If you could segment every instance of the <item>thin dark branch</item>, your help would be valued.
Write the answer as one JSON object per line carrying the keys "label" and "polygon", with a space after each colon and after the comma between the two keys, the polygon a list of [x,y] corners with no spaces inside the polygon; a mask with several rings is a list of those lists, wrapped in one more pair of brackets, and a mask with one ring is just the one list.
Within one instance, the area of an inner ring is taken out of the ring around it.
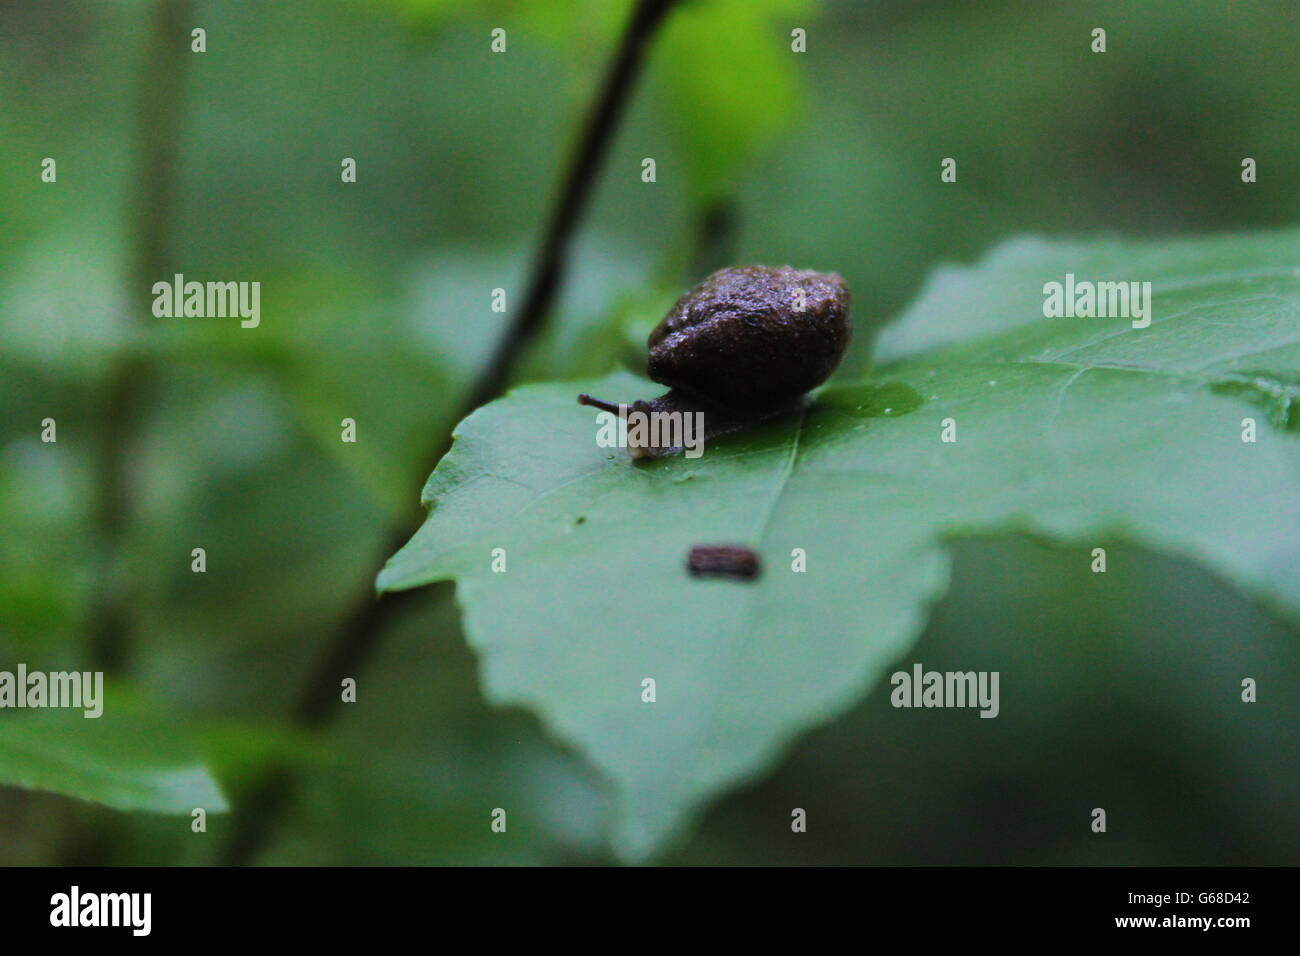
{"label": "thin dark branch", "polygon": [[[567,254],[582,211],[594,190],[600,168],[616,132],[650,40],[676,0],[641,0],[631,17],[597,99],[589,115],[533,265],[523,306],[510,324],[455,420],[461,419],[502,392],[517,361],[549,313],[564,276]],[[338,681],[354,673],[369,653],[369,646],[401,601],[396,595],[376,599],[368,587],[348,614],[331,642],[331,650],[295,708],[295,715],[309,723],[317,723],[337,697]],[[410,538],[419,527],[419,519],[392,528],[383,558],[392,554]],[[449,434],[439,444],[426,472],[431,471],[451,445]]]}
{"label": "thin dark branch", "polygon": [[[134,135],[137,171],[131,208],[132,245],[127,303],[137,320],[149,314],[149,289],[168,272],[172,212],[175,208],[177,153],[188,52],[189,0],[162,0],[154,10],[148,44],[143,57]],[[123,534],[132,506],[128,465],[134,428],[150,373],[147,363],[131,354],[116,358],[108,374],[96,449],[97,489],[94,517],[98,572],[89,615],[89,654],[94,668],[119,672],[127,663],[132,587],[122,565]]]}
{"label": "thin dark branch", "polygon": [[[340,699],[342,679],[356,674],[368,658],[379,636],[399,611],[415,602],[422,592],[414,589],[376,597],[368,582],[363,592],[353,602],[337,629],[331,636],[330,647],[315,669],[311,679],[305,683],[292,711],[292,719],[303,728],[315,729],[326,725]],[[406,542],[415,529],[403,527],[401,534],[390,537],[381,560],[392,554]]]}
{"label": "thin dark branch", "polygon": [[[154,282],[167,278],[170,255],[172,216],[177,199],[176,169],[188,51],[191,0],[160,0],[153,10],[138,73],[132,144],[135,151],[133,192],[128,206],[130,238],[126,304],[131,320],[139,323],[151,315],[149,290]],[[129,469],[135,430],[152,374],[150,362],[131,352],[114,356],[105,383],[94,451],[96,497],[92,503],[96,574],[86,622],[87,652],[92,669],[120,673],[129,665],[131,613],[137,591],[124,561],[125,539],[133,505]],[[113,861],[118,843],[118,835],[100,830],[89,837],[79,831],[73,831],[61,853],[64,864],[102,865]]]}
{"label": "thin dark branch", "polygon": [[588,116],[578,145],[532,268],[523,303],[506,331],[466,405],[466,413],[495,398],[505,387],[517,359],[545,320],[565,273],[569,247],[578,222],[594,190],[600,168],[611,145],[650,42],[676,0],[641,0],[635,9],[603,83],[600,95]]}
{"label": "thin dark branch", "polygon": [[[676,0],[639,0],[621,39],[598,96],[588,116],[533,263],[522,306],[508,326],[456,419],[461,419],[504,391],[515,365],[548,316],[565,276],[569,248],[630,98],[650,42]],[[341,679],[356,675],[369,659],[395,615],[421,597],[421,592],[411,591],[376,597],[368,584],[356,598],[329,641],[329,649],[304,687],[291,715],[300,726],[316,729],[326,726],[339,705]],[[291,795],[293,779],[283,768],[277,768],[242,802],[232,822],[231,833],[221,856],[226,865],[243,865],[252,860],[269,837],[274,818],[283,811]],[[418,530],[419,520],[398,524],[391,530],[381,561],[400,547]],[[451,446],[449,433],[439,443],[426,472],[432,469]]]}

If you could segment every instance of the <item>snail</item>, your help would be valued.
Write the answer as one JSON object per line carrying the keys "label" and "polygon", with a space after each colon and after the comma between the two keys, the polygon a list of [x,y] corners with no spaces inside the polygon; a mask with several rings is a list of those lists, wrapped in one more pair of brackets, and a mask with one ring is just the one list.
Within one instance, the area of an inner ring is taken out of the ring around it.
{"label": "snail", "polygon": [[[850,295],[844,280],[836,274],[781,267],[747,266],[719,269],[681,297],[648,337],[648,376],[671,390],[658,398],[622,406],[581,394],[577,402],[626,417],[629,411],[705,413],[705,438],[731,431],[796,405],[808,391],[823,383],[837,367],[851,338]],[[650,444],[633,445],[629,439],[628,450],[633,458],[661,457],[681,449]]]}

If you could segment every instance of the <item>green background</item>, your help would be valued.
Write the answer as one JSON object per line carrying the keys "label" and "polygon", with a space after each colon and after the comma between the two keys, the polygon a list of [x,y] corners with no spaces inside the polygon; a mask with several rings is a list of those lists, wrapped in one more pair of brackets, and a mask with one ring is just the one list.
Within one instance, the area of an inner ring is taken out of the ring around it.
{"label": "green background", "polygon": [[[299,781],[249,858],[264,863],[507,863],[608,861],[608,805],[601,780],[522,711],[490,709],[481,699],[449,584],[425,589],[387,623],[351,704],[322,732],[295,726],[287,716],[347,609],[371,588],[393,524],[416,518],[419,488],[502,324],[488,306],[495,286],[519,304],[530,258],[628,6],[618,2],[195,2],[189,20],[207,30],[207,51],[166,72],[148,49],[153,2],[31,2],[0,7],[0,669],[87,667],[102,567],[129,583],[127,655],[112,692],[148,700],[211,769],[238,814],[259,778],[283,766]],[[1289,2],[696,2],[675,11],[656,43],[593,194],[550,325],[518,370],[517,381],[590,376],[639,360],[644,329],[679,292],[718,264],[754,261],[839,271],[852,287],[858,332],[845,374],[867,371],[873,333],[905,307],[936,263],[972,260],[1003,237],[1236,233],[1300,220],[1300,111],[1294,61],[1300,17]],[[1080,582],[1075,557],[1020,537],[959,541],[953,583],[911,659],[942,671],[994,646],[1007,648],[1001,686],[1035,686],[1035,704],[988,722],[945,710],[900,723],[882,693],[801,741],[775,771],[723,800],[658,859],[669,862],[1294,864],[1300,856],[1296,752],[1264,742],[1269,719],[1223,702],[1243,674],[1263,674],[1262,695],[1295,685],[1297,634],[1198,570],[1138,549],[1112,549],[1109,573]],[[198,863],[221,859],[231,817],[213,814],[202,836],[184,818],[122,812],[44,792],[0,788],[0,863]],[[140,155],[159,147],[175,155],[168,263],[191,278],[262,281],[262,328],[242,331],[234,320],[152,320],[132,279]],[[109,541],[96,519],[110,381],[123,362],[138,370],[138,400],[116,422],[132,508]],[[180,136],[166,144],[136,118],[144,87],[170,90],[180,108]],[[1098,840],[1077,794],[1100,789],[1125,821]],[[792,806],[809,810],[809,833],[789,833]],[[509,808],[508,834],[489,832],[491,808]],[[792,27],[808,29],[808,53],[788,52]],[[958,158],[958,183],[940,182],[940,159]],[[357,419],[358,444],[339,442],[341,418]],[[341,157],[357,158],[358,182],[340,183]],[[40,182],[43,157],[58,159],[58,184]],[[489,31],[507,29],[508,53],[490,53]],[[43,418],[58,420],[58,444],[39,442]],[[1242,157],[1257,159],[1259,182],[1240,182]],[[207,549],[207,574],[190,573],[190,550]],[[1107,28],[1108,52],[1089,51],[1093,27]],[[644,156],[657,159],[657,183],[639,179]]]}

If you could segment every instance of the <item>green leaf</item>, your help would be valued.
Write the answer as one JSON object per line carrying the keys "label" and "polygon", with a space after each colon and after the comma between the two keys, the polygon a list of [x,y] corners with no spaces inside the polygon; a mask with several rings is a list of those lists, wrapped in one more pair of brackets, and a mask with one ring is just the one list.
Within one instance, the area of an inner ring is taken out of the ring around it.
{"label": "green leaf", "polygon": [[[617,803],[615,846],[629,860],[655,853],[710,799],[767,768],[797,734],[843,713],[908,652],[949,579],[948,539],[963,535],[1025,530],[1079,548],[1078,574],[1090,574],[1091,549],[1126,539],[1199,562],[1236,587],[1300,621],[1300,444],[1285,422],[1300,362],[1300,232],[1264,236],[1160,243],[1009,243],[973,269],[943,270],[879,346],[884,363],[871,381],[828,387],[806,411],[713,443],[701,459],[674,458],[641,465],[595,444],[596,424],[573,400],[580,388],[614,401],[651,396],[656,386],[623,374],[592,383],[524,387],[470,416],[424,490],[431,517],[378,577],[383,590],[455,578],[468,640],[478,651],[488,699],[530,707],[608,777]],[[1044,318],[1044,287],[1069,273],[1083,281],[1152,281],[1152,322],[1139,329],[1127,318]],[[700,542],[741,542],[759,550],[765,570],[754,584],[692,579],[684,569],[688,548]],[[1259,417],[1256,443],[1241,440],[1245,417]],[[657,703],[641,703],[641,680],[657,681]],[[807,573],[791,573],[794,548],[807,552]],[[493,548],[507,552],[507,573],[491,571]],[[947,419],[956,422],[956,443],[940,441]]]}
{"label": "green leaf", "polygon": [[86,718],[82,709],[7,710],[0,714],[0,783],[27,789],[48,791],[129,811],[187,815],[197,807],[212,813],[226,812],[228,805],[213,778],[185,744],[177,726],[136,697],[111,684],[104,687],[103,713],[98,718]]}

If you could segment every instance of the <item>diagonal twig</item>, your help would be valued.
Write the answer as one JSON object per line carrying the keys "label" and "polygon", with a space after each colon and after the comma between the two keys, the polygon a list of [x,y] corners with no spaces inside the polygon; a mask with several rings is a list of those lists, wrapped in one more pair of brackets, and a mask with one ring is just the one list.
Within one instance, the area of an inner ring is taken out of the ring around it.
{"label": "diagonal twig", "polygon": [[[586,120],[534,259],[521,308],[506,329],[455,421],[500,395],[520,357],[544,324],[565,277],[569,248],[642,68],[646,51],[676,0],[638,0]],[[422,592],[410,591],[376,597],[368,581],[329,640],[329,648],[303,688],[290,716],[299,726],[309,729],[323,728],[337,711],[341,678],[355,675],[374,652],[384,632],[399,610],[410,606]],[[239,805],[221,858],[228,866],[248,863],[266,842],[274,818],[284,809],[294,783],[291,774],[279,767]],[[419,528],[419,519],[394,525],[387,538],[381,561],[402,546]],[[451,446],[449,433],[440,442],[426,475]]]}

